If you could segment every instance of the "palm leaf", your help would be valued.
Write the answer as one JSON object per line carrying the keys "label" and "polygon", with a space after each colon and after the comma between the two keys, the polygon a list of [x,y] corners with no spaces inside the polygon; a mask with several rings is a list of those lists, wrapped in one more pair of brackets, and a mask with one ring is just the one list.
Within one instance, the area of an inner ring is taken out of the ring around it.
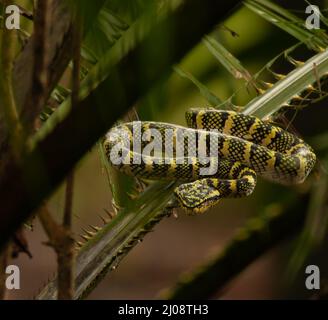
{"label": "palm leaf", "polygon": [[310,30],[306,29],[304,25],[304,21],[299,18],[290,12],[268,0],[244,0],[244,5],[251,10],[271,23],[275,25],[291,35],[300,41],[307,44],[311,48],[315,50],[319,50],[326,47],[328,42],[328,38],[323,30]]}
{"label": "palm leaf", "polygon": [[310,59],[300,67],[294,70],[283,79],[279,81],[271,88],[266,91],[266,93],[256,98],[246,105],[242,112],[246,114],[252,114],[262,118],[269,117],[280,109],[284,105],[288,105],[289,100],[295,95],[302,91],[309,85],[314,83],[324,75],[327,73],[328,65],[328,50],[325,50]]}
{"label": "palm leaf", "polygon": [[203,84],[198,80],[190,73],[182,70],[182,69],[178,67],[174,67],[175,72],[180,75],[180,76],[189,80],[199,89],[200,93],[210,104],[210,105],[214,107],[222,104],[222,102],[214,93],[209,90],[207,86]]}
{"label": "palm leaf", "polygon": [[217,40],[210,36],[206,36],[203,41],[207,48],[220,63],[237,79],[243,79],[248,82],[252,81],[252,77],[246,68],[244,68],[239,60],[235,57],[221,44]]}

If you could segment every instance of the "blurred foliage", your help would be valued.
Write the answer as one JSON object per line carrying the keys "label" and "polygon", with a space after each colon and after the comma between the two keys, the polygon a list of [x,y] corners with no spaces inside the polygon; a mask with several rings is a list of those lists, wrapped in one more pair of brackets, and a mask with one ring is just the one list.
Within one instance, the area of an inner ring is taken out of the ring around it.
{"label": "blurred foliage", "polygon": [[[247,0],[209,35],[185,56],[183,60],[173,68],[169,77],[148,90],[148,94],[140,98],[135,108],[138,115],[131,112],[123,121],[135,118],[184,124],[184,113],[189,107],[206,106],[235,109],[245,112],[257,112],[258,116],[268,118],[274,114],[271,120],[291,130],[290,123],[312,143],[319,156],[318,168],[311,178],[302,186],[284,187],[260,181],[248,205],[265,228],[268,211],[277,205],[283,207],[296,202],[306,194],[310,194],[310,200],[307,207],[304,227],[290,249],[289,257],[285,263],[289,265],[290,280],[295,279],[313,252],[325,244],[327,228],[327,190],[328,128],[325,120],[328,115],[323,99],[326,93],[327,75],[326,56],[320,51],[328,46],[327,25],[322,23],[322,29],[310,31],[304,27],[304,17],[287,7],[288,3],[276,4],[267,0]],[[81,56],[82,68],[80,98],[84,98],[93,93],[115,68],[145,37],[160,20],[178,7],[181,1],[162,1],[139,0],[132,1],[106,0],[102,5],[96,21],[88,20],[99,3],[88,1],[79,1],[78,8],[89,31],[84,36]],[[133,247],[141,232],[143,238],[145,227],[152,219],[165,216],[163,212],[173,187],[153,184],[150,189],[140,188],[139,182],[116,173],[109,169],[101,151],[97,154],[102,160],[102,166],[107,174],[103,177],[110,186],[113,207],[118,210],[118,215],[94,238],[83,247],[81,256],[85,257],[101,239],[106,255],[106,271],[102,266],[97,269],[102,278],[109,269],[116,265],[127,252],[127,246]],[[70,111],[70,87],[64,77],[52,94],[56,109],[49,105],[45,108],[46,123],[39,133],[35,141],[52,130]],[[169,40],[164,33],[162,38],[152,45],[159,46],[158,59],[165,60]],[[282,83],[282,88],[275,97],[268,86],[268,82],[274,88],[277,83]],[[32,21],[24,20],[23,28],[28,35],[32,32]],[[288,236],[288,231],[275,230],[274,236],[281,240]],[[79,296],[90,290],[88,280],[79,287]],[[315,96],[308,97],[306,88],[313,83]],[[316,62],[317,72],[312,62],[302,63],[317,57],[325,58]],[[287,86],[296,73],[298,86]],[[31,11],[31,1],[22,1],[21,5]],[[261,247],[261,239],[256,239],[249,244]],[[132,192],[140,196],[135,202],[129,198]],[[84,202],[77,194],[77,205]],[[300,9],[304,11],[304,3],[298,5]],[[256,109],[253,108],[256,101],[260,101]],[[324,1],[315,1],[323,6]],[[147,60],[147,51],[143,58]],[[58,201],[58,194],[53,201]],[[281,108],[286,101],[285,108]]]}

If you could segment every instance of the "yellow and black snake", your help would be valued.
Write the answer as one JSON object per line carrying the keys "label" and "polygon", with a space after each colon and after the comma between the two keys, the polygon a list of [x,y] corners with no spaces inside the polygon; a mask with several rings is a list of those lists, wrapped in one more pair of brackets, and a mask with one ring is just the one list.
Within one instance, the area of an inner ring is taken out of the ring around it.
{"label": "yellow and black snake", "polygon": [[[136,121],[118,125],[111,129],[107,134],[104,140],[106,154],[111,164],[124,173],[138,177],[155,180],[164,179],[181,180],[182,184],[175,189],[174,193],[182,208],[194,213],[202,212],[214,205],[222,198],[248,196],[255,187],[257,175],[282,184],[293,184],[302,183],[313,168],[316,161],[316,157],[311,147],[298,137],[278,127],[264,122],[256,117],[230,111],[211,109],[190,109],[186,114],[188,128],[167,123],[142,121]],[[156,153],[156,142],[166,150]],[[208,172],[209,167],[215,169]],[[168,151],[171,156],[166,156]]]}

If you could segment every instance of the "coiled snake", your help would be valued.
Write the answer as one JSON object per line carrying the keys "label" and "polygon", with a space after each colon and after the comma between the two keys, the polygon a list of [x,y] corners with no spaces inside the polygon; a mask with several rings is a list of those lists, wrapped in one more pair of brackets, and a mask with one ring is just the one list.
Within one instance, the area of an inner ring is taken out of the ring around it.
{"label": "coiled snake", "polygon": [[110,163],[119,170],[127,174],[147,179],[156,180],[162,179],[181,180],[181,184],[173,191],[181,207],[192,213],[202,212],[214,205],[223,198],[247,196],[252,192],[256,184],[256,175],[283,184],[293,184],[302,183],[314,167],[316,157],[311,147],[298,137],[278,127],[264,122],[255,117],[234,112],[212,109],[191,109],[185,113],[188,127],[158,122],[136,121],[115,126],[107,134],[104,140],[104,147]]}

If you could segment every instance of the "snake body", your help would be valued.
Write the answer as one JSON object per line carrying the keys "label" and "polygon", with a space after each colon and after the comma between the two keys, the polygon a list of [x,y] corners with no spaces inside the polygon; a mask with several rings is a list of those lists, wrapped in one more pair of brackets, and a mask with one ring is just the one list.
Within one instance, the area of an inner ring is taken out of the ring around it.
{"label": "snake body", "polygon": [[[230,197],[240,197],[249,195],[255,187],[257,175],[282,184],[296,184],[304,181],[313,168],[316,161],[316,157],[311,147],[298,137],[278,127],[262,121],[256,117],[230,111],[211,109],[191,109],[185,113],[188,128],[167,123],[144,121],[136,121],[118,125],[111,129],[107,134],[104,140],[104,147],[110,163],[119,170],[127,174],[147,179],[156,180],[162,179],[175,180],[180,180],[181,184],[174,191],[176,197],[182,208],[193,213],[202,212],[215,205],[223,198]],[[173,142],[173,156],[167,156],[165,152],[156,153],[154,142],[159,143],[162,147],[166,147],[169,140]],[[215,171],[203,174],[210,165],[214,167]],[[139,140],[141,145],[135,150]]]}

